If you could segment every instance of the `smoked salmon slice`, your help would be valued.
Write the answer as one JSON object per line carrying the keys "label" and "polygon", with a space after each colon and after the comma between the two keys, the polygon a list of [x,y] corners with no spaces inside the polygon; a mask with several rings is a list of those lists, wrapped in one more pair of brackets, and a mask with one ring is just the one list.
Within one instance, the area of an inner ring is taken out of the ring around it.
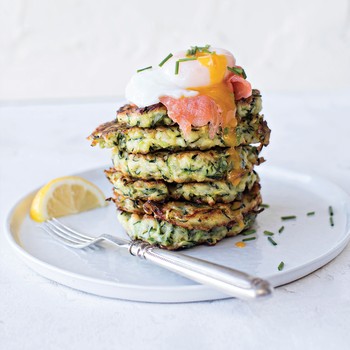
{"label": "smoked salmon slice", "polygon": [[[212,98],[204,94],[200,94],[193,97],[187,97],[175,98],[168,96],[163,96],[159,98],[160,102],[167,108],[169,118],[178,124],[186,139],[189,135],[192,127],[206,126],[209,122],[209,137],[213,139],[220,126],[225,127],[226,125],[230,125],[230,119],[235,119],[235,105],[232,101],[233,107],[227,110]],[[251,84],[242,77],[242,76],[232,73],[225,80],[226,88],[218,91],[223,91],[226,99],[232,99],[232,92],[234,95],[234,99],[237,100],[251,96],[252,92]]]}
{"label": "smoked salmon slice", "polygon": [[204,95],[200,95],[193,97],[184,97],[177,99],[168,96],[164,96],[159,99],[162,104],[165,105],[168,111],[168,115],[174,122],[178,123],[185,137],[189,135],[192,126],[197,127],[203,126],[209,124],[209,135],[212,139],[219,128],[221,112],[218,105],[216,104],[214,100]]}
{"label": "smoked salmon slice", "polygon": [[235,98],[235,100],[239,100],[242,98],[247,98],[252,95],[252,91],[251,84],[245,79],[242,76],[234,74],[230,74],[226,80],[229,86],[234,94]]}

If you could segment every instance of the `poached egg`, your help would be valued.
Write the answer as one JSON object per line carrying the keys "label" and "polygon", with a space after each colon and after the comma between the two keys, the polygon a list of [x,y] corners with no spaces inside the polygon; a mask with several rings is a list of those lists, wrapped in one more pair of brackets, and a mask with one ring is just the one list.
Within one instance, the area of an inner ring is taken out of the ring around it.
{"label": "poached egg", "polygon": [[216,96],[220,96],[227,95],[229,89],[224,85],[224,80],[229,74],[227,67],[235,67],[235,57],[228,51],[223,49],[211,48],[204,51],[200,50],[193,55],[189,55],[187,51],[181,51],[173,55],[161,66],[157,65],[151,68],[140,71],[134,74],[128,84],[125,91],[126,99],[139,107],[143,107],[154,104],[159,103],[159,98],[163,96],[167,96],[178,99],[182,97],[192,97],[201,94],[211,96],[214,90]]}

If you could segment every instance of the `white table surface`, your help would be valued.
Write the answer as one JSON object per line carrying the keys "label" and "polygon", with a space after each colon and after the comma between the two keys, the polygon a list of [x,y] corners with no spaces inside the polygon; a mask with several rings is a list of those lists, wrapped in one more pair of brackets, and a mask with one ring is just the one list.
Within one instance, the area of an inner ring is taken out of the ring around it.
{"label": "white table surface", "polygon": [[[193,349],[348,349],[350,345],[350,245],[333,261],[307,277],[276,289],[273,298],[258,302],[246,302],[234,299],[180,304],[153,304],[109,299],[87,294],[52,282],[31,271],[13,252],[4,237],[5,222],[8,211],[20,197],[53,178],[105,165],[109,162],[109,151],[91,148],[85,138],[99,123],[113,119],[118,102],[67,102],[61,103],[2,105],[0,111],[0,218],[2,225],[0,240],[0,349]],[[350,125],[350,91],[337,93],[264,94],[264,112],[272,132],[270,146],[263,152],[268,161],[263,166],[273,165],[315,174],[330,179],[350,194],[350,155],[348,144]]]}

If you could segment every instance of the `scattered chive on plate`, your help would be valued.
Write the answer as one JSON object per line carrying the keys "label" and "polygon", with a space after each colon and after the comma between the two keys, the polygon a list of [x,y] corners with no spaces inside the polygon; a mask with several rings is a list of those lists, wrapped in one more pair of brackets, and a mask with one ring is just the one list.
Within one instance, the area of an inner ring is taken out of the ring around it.
{"label": "scattered chive on plate", "polygon": [[329,206],[329,215],[332,216],[334,215],[334,212],[332,206]]}
{"label": "scattered chive on plate", "polygon": [[254,240],[257,238],[255,237],[250,237],[242,239],[243,242],[252,241],[250,240]]}
{"label": "scattered chive on plate", "polygon": [[271,238],[273,237],[269,236],[267,238],[270,242],[270,243],[275,246],[278,244]]}
{"label": "scattered chive on plate", "polygon": [[250,235],[256,233],[256,230],[255,229],[251,229],[251,230],[244,231],[241,233],[245,236]]}
{"label": "scattered chive on plate", "polygon": [[281,218],[283,221],[288,220],[296,219],[296,216],[294,215],[291,215],[287,216],[282,216]]}

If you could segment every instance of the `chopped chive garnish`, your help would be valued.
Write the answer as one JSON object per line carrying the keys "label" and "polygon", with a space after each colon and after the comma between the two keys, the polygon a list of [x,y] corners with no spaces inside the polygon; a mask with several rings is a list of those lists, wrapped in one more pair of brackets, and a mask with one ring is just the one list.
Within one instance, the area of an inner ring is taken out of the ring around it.
{"label": "chopped chive garnish", "polygon": [[254,240],[257,238],[255,237],[248,237],[250,238],[245,238],[241,240],[244,242]]}
{"label": "chopped chive garnish", "polygon": [[176,61],[175,68],[175,75],[177,75],[179,71],[179,61]]}
{"label": "chopped chive garnish", "polygon": [[271,207],[267,204],[262,203],[261,205],[260,203],[260,207],[264,208],[268,208]]}
{"label": "chopped chive garnish", "polygon": [[187,52],[186,54],[189,56],[194,55],[198,52],[212,53],[213,52],[209,51],[210,45],[206,45],[203,47],[195,46],[191,46],[191,47]]}
{"label": "chopped chive garnish", "polygon": [[247,76],[243,68],[239,67],[228,67],[227,65],[227,69],[232,72],[243,77],[245,80],[247,77]]}
{"label": "chopped chive garnish", "polygon": [[280,218],[283,220],[287,220],[296,219],[296,216],[295,215],[292,215],[288,216],[284,216]]}
{"label": "chopped chive garnish", "polygon": [[277,231],[280,233],[282,233],[284,230],[284,226],[283,226]]}
{"label": "chopped chive garnish", "polygon": [[178,62],[182,62],[189,61],[197,60],[197,58],[195,57],[190,57],[188,58],[183,58],[178,60]]}
{"label": "chopped chive garnish", "polygon": [[248,230],[241,233],[246,236],[249,235],[256,233],[256,230],[254,229],[250,229],[252,230]]}
{"label": "chopped chive garnish", "polygon": [[334,224],[333,218],[331,215],[329,219],[330,220],[330,224],[333,228]]}
{"label": "chopped chive garnish", "polygon": [[329,206],[329,215],[332,216],[334,215],[334,212],[332,206]]}
{"label": "chopped chive garnish", "polygon": [[281,271],[282,271],[284,267],[284,263],[282,260],[278,266],[278,270]]}
{"label": "chopped chive garnish", "polygon": [[166,57],[159,63],[159,67],[161,67],[174,55],[171,53]]}
{"label": "chopped chive garnish", "polygon": [[150,66],[137,70],[137,73],[142,71],[147,70],[152,68],[152,66]]}
{"label": "chopped chive garnish", "polygon": [[176,61],[175,70],[175,75],[177,75],[179,71],[179,63],[181,62],[190,61],[197,60],[197,58],[195,57],[191,58],[183,58]]}
{"label": "chopped chive garnish", "polygon": [[309,212],[308,211],[307,216],[311,216],[315,215],[315,214],[314,210],[313,212]]}
{"label": "chopped chive garnish", "polygon": [[273,238],[269,236],[269,237],[266,238],[270,241],[270,243],[275,246],[278,244],[272,239]]}
{"label": "chopped chive garnish", "polygon": [[270,231],[265,230],[263,233],[264,233],[264,235],[270,236],[274,235],[274,233]]}

